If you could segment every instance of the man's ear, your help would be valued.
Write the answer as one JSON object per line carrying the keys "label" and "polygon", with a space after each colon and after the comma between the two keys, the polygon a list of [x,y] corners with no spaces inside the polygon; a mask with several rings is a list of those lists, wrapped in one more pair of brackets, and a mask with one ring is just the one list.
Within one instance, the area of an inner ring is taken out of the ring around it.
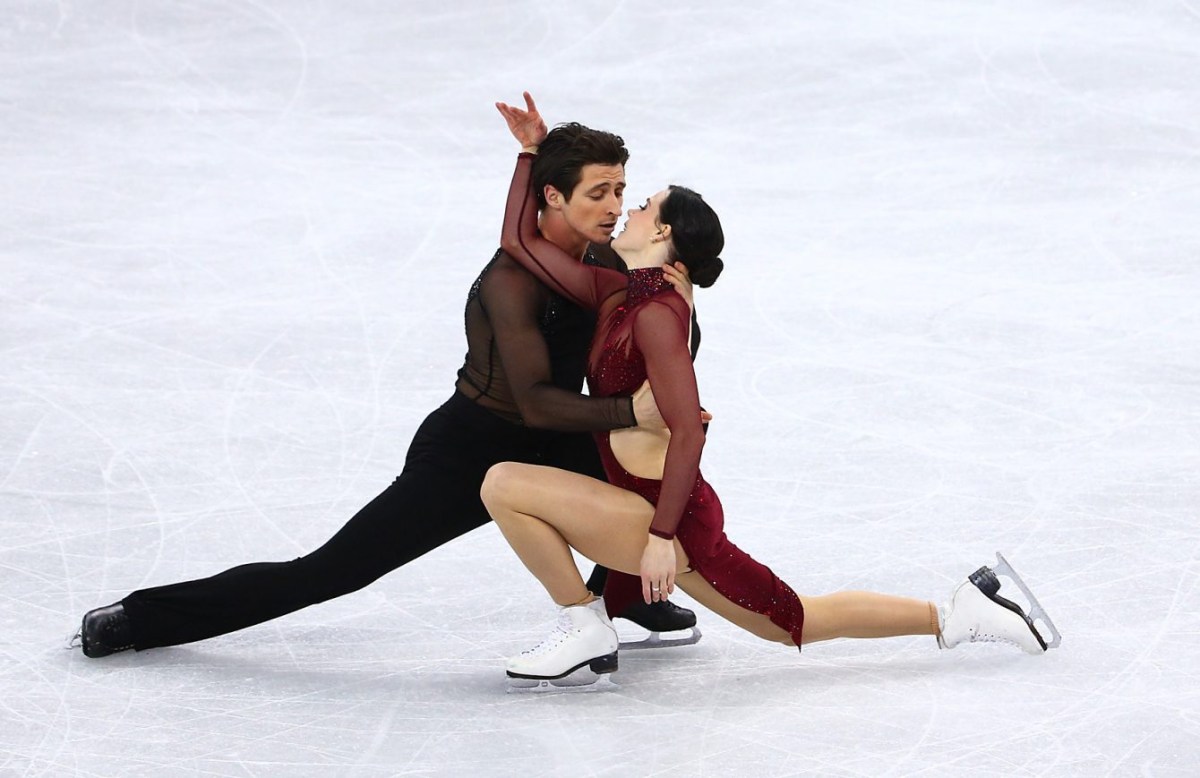
{"label": "man's ear", "polygon": [[553,209],[560,210],[565,203],[565,199],[559,190],[553,186],[548,184],[545,185],[543,194],[548,207]]}

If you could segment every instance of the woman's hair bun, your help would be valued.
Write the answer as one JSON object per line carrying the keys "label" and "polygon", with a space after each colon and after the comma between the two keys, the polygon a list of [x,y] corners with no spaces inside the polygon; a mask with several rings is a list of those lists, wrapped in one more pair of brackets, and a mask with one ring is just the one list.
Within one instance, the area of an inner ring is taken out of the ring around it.
{"label": "woman's hair bun", "polygon": [[659,217],[661,222],[672,227],[671,237],[673,254],[672,260],[678,259],[687,266],[692,283],[705,289],[715,283],[723,269],[723,262],[719,256],[724,247],[724,237],[719,218],[710,205],[696,191],[673,184],[660,207]]}
{"label": "woman's hair bun", "polygon": [[713,285],[719,277],[724,267],[723,260],[719,257],[714,257],[709,260],[697,263],[694,268],[690,273],[690,278],[694,285],[703,288],[707,288]]}

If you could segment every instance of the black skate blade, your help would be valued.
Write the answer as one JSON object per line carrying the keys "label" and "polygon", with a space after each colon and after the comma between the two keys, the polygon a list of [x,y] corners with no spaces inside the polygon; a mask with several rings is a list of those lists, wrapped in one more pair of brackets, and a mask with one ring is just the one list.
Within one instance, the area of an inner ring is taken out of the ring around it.
{"label": "black skate blade", "polygon": [[653,649],[677,647],[696,644],[701,639],[702,634],[698,627],[692,627],[688,629],[666,632],[650,631],[645,637],[639,638],[623,636],[619,646],[619,650],[634,650]]}
{"label": "black skate blade", "polygon": [[506,694],[580,694],[595,693],[618,690],[620,686],[607,674],[599,675],[584,673],[583,674],[555,680],[544,679],[540,680],[513,678],[507,679]]}
{"label": "black skate blade", "polygon": [[535,694],[554,693],[590,693],[614,690],[620,687],[611,679],[611,672],[615,670],[616,654],[608,655],[612,658],[613,670],[595,671],[585,662],[566,674],[552,678],[531,677],[508,673],[506,692],[510,694],[517,693],[531,693]]}

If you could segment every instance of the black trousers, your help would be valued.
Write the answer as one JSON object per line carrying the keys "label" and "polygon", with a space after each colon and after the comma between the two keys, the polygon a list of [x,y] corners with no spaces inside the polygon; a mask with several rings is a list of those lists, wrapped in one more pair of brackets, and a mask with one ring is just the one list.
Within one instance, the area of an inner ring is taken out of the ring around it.
{"label": "black trousers", "polygon": [[[191,642],[239,630],[363,588],[383,575],[490,521],[478,493],[489,466],[506,460],[553,466],[604,479],[603,469],[590,433],[556,433],[510,424],[457,393],[424,420],[410,446],[403,471],[392,485],[370,502],[321,547],[303,557],[285,562],[262,562],[238,566],[208,578],[134,591],[121,601],[129,617],[137,650]],[[588,585],[603,587],[604,569],[599,568]]]}

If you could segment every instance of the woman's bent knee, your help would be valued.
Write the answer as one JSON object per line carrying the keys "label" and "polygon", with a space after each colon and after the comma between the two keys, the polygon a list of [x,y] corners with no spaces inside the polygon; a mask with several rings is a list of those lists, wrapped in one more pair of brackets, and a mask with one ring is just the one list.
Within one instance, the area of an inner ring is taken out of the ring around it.
{"label": "woman's bent knee", "polygon": [[480,497],[484,504],[495,518],[494,509],[506,507],[512,500],[513,496],[518,493],[522,471],[526,468],[519,463],[509,462],[501,462],[490,467],[485,476],[480,489]]}

